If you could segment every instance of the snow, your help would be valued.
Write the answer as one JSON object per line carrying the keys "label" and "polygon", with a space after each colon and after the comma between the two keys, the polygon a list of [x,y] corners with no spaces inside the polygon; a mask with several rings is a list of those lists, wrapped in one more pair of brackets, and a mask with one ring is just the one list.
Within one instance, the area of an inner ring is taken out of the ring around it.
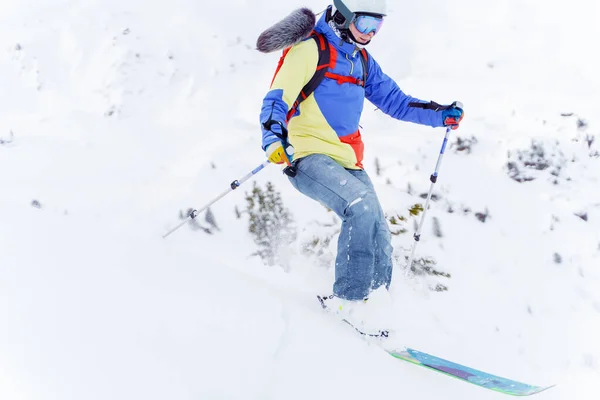
{"label": "snow", "polygon": [[[499,399],[503,396],[394,359],[321,312],[315,295],[329,292],[334,271],[325,265],[335,245],[328,246],[321,264],[290,249],[289,267],[268,267],[251,254],[256,250],[244,218],[236,218],[234,208],[242,209],[253,182],[275,184],[296,221],[300,240],[334,232],[336,218],[323,207],[297,193],[276,166],[270,166],[211,207],[220,230],[211,235],[184,227],[165,240],[161,236],[180,221],[179,212],[201,207],[263,162],[257,116],[279,55],[262,55],[253,49],[258,33],[300,5],[322,10],[325,2],[205,2],[174,0],[168,2],[39,0],[32,2],[5,0],[0,12],[0,398],[13,400],[126,399],[323,399],[340,398]],[[591,0],[573,0],[567,3],[506,0],[491,4],[470,0],[414,2],[389,1],[389,19],[368,49],[408,94],[445,103],[461,99],[467,113],[461,128],[451,135],[478,139],[470,155],[448,147],[434,192],[442,197],[432,202],[416,254],[434,258],[451,279],[406,275],[401,260],[397,263],[391,292],[400,325],[399,343],[489,372],[538,385],[559,384],[536,399],[597,399],[600,395],[600,230],[599,151],[600,58],[593,38],[600,37],[599,4]],[[362,122],[368,168],[387,214],[405,215],[427,190],[445,132],[391,120],[367,104]],[[544,171],[525,171],[538,179],[520,184],[508,177],[506,165],[519,150],[527,150],[535,139],[565,163],[557,178]],[[401,258],[411,252],[413,217],[406,226],[410,233],[393,237],[396,255]],[[439,220],[443,238],[434,237],[432,218]],[[489,210],[489,218],[483,224],[472,214]],[[449,287],[444,293],[428,290],[438,282]],[[375,174],[376,158],[383,172]],[[587,221],[574,215],[587,213]]]}

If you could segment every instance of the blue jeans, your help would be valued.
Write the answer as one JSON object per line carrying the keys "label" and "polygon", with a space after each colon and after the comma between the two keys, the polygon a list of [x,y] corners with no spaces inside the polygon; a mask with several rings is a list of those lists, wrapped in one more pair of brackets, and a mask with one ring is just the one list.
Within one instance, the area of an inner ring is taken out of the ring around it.
{"label": "blue jeans", "polygon": [[383,285],[389,288],[392,275],[392,257],[391,234],[386,220],[372,183],[365,170],[347,170],[330,157],[320,154],[313,154],[293,162],[297,171],[296,176],[289,178],[293,186],[302,193],[334,211],[343,220],[339,236],[335,269],[335,282],[333,288],[334,295],[347,300],[357,300],[367,298],[369,293]]}

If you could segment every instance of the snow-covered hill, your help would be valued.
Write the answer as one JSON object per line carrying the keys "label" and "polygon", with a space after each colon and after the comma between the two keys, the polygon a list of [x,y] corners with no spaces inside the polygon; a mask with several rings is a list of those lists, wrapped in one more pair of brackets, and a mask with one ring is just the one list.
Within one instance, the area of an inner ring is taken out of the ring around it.
{"label": "snow-covered hill", "polygon": [[[251,181],[210,207],[219,228],[211,234],[184,227],[164,241],[161,237],[189,207],[200,208],[262,162],[258,112],[279,55],[263,55],[253,49],[259,32],[301,5],[320,11],[328,4],[318,1],[209,3],[186,0],[163,2],[124,1],[6,0],[0,9],[0,399],[319,399],[342,398],[497,399],[505,397],[396,360],[323,314],[313,296],[329,291],[334,270],[326,265],[335,245],[325,246],[319,260],[299,251],[308,240],[335,235],[334,215],[296,192],[275,165],[252,178],[260,188],[272,182],[293,217],[299,238],[288,250],[289,266],[263,266],[243,215]],[[390,1],[390,16],[369,50],[408,94],[445,103],[461,99],[467,113],[445,156],[417,256],[434,259],[436,269],[452,277],[405,274],[403,259],[410,249],[415,219],[407,211],[426,194],[444,132],[391,120],[367,103],[362,123],[366,162],[388,216],[406,216],[408,233],[394,236],[396,266],[392,292],[403,344],[498,374],[538,385],[560,384],[536,399],[597,399],[600,394],[600,143],[598,52],[593,39],[600,36],[598,3],[592,0],[555,4],[508,0],[488,4],[472,0],[416,2]],[[439,284],[448,290],[431,291]]]}

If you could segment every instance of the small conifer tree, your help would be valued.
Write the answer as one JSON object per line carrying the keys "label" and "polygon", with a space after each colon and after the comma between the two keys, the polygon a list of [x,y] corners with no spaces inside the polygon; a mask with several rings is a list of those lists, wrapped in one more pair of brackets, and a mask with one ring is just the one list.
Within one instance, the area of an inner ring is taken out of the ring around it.
{"label": "small conifer tree", "polygon": [[287,268],[285,257],[282,256],[282,250],[296,239],[296,231],[292,217],[289,211],[285,208],[279,192],[278,193],[271,182],[267,182],[265,189],[261,189],[255,182],[251,194],[246,193],[247,210],[249,217],[249,231],[258,247],[256,254],[260,256],[267,265],[274,265],[278,264]]}

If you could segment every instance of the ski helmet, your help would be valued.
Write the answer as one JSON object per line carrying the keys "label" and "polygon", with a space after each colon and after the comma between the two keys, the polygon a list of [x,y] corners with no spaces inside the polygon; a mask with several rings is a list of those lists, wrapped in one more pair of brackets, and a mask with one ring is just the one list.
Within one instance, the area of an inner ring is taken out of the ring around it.
{"label": "ski helmet", "polygon": [[387,12],[386,0],[334,0],[333,4],[336,10],[336,13],[342,16],[344,20],[342,24],[336,21],[341,29],[348,29],[357,14],[366,14],[378,16],[385,16]]}

